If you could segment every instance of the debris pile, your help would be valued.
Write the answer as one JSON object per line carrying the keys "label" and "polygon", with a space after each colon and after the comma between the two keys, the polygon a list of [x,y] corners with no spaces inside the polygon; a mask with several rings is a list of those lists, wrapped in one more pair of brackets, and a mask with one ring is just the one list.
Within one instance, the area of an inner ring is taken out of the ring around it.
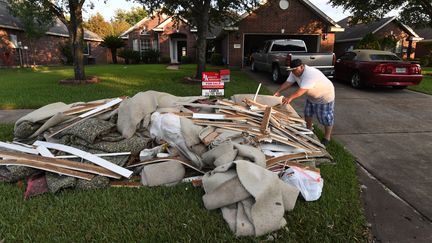
{"label": "debris pile", "polygon": [[203,187],[205,194],[203,198],[204,206],[210,210],[220,208],[224,218],[237,236],[250,235],[258,236],[276,230],[285,225],[284,212],[293,209],[300,190],[279,178],[288,166],[320,173],[314,164],[332,159],[310,130],[306,129],[304,122],[290,107],[281,105],[281,98],[270,96],[234,95],[230,100],[210,100],[204,97],[177,97],[163,92],[145,91],[130,98],[124,97],[75,104],[54,103],[43,107],[17,120],[14,130],[14,141],[10,143],[0,142],[0,181],[9,182],[27,180],[26,198],[46,192],[54,193],[65,188],[88,189],[112,186],[167,186],[187,181]]}

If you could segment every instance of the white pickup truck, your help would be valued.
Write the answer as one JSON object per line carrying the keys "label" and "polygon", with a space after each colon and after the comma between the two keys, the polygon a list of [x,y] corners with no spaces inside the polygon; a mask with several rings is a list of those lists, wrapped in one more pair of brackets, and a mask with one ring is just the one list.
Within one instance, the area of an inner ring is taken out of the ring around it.
{"label": "white pickup truck", "polygon": [[267,40],[263,48],[259,51],[252,54],[251,59],[251,67],[252,71],[261,71],[270,72],[272,75],[272,81],[278,83],[283,82],[289,74],[287,68],[292,60],[297,59],[301,59],[304,64],[314,67],[322,71],[327,77],[332,78],[334,74],[335,57],[334,53],[308,53],[306,45],[303,40],[295,39],[277,39],[275,40]]}

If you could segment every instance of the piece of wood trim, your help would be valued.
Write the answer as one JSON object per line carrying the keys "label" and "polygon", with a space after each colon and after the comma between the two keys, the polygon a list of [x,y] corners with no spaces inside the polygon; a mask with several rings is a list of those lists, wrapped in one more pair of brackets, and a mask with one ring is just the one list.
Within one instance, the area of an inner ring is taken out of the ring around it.
{"label": "piece of wood trim", "polygon": [[31,148],[16,144],[12,144],[3,142],[0,142],[0,147],[6,148],[11,150],[18,151],[31,154],[38,154],[40,153],[36,150],[38,149]]}
{"label": "piece of wood trim", "polygon": [[304,138],[309,141],[315,145],[324,149],[326,149],[326,147],[318,141],[308,136],[303,134],[304,133],[299,132],[293,128],[289,126],[285,126],[285,128]]}
{"label": "piece of wood trim", "polygon": [[286,155],[281,156],[272,158],[267,160],[266,162],[266,166],[267,168],[270,167],[276,163],[284,161],[288,161],[296,159],[310,158],[323,157],[325,156],[325,153],[318,151],[320,152],[305,152],[292,154]]}
{"label": "piece of wood trim", "polygon": [[92,110],[89,111],[78,116],[80,118],[84,118],[90,116],[99,112],[107,109],[118,104],[123,101],[123,98],[117,98],[107,103],[97,107]]}
{"label": "piece of wood trim", "polygon": [[46,157],[53,158],[55,157],[46,147],[42,146],[37,146],[36,148],[40,155]]}
{"label": "piece of wood trim", "polygon": [[87,180],[91,180],[94,176],[94,175],[82,172],[72,170],[59,167],[52,164],[39,161],[23,160],[0,160],[0,165],[13,165],[29,167],[42,170],[60,174],[61,175],[65,175],[81,179]]}
{"label": "piece of wood trim", "polygon": [[48,148],[54,149],[72,154],[76,155],[93,163],[94,163],[111,171],[127,178],[129,178],[132,176],[133,172],[106,160],[92,154],[76,148],[69,146],[61,144],[51,143],[41,141],[37,141],[33,144],[40,145],[42,145]]}
{"label": "piece of wood trim", "polygon": [[[102,157],[107,157],[124,156],[128,155],[127,156],[131,155],[131,152],[119,152],[115,153],[104,153],[94,154],[95,156]],[[55,158],[61,159],[78,158],[79,158],[79,156],[73,155],[62,155],[58,156],[55,156]]]}
{"label": "piece of wood trim", "polygon": [[102,102],[98,103],[94,103],[90,104],[86,103],[84,104],[78,105],[62,113],[65,115],[73,115],[81,113],[94,109],[94,108],[99,106],[105,104],[105,102]]}
{"label": "piece of wood trim", "polygon": [[72,161],[54,158],[45,157],[34,155],[18,153],[14,152],[4,151],[0,151],[0,157],[8,159],[23,160],[35,161],[47,163],[63,168],[84,172],[95,174],[117,179],[121,178],[119,175],[104,168],[96,165],[83,163]]}
{"label": "piece of wood trim", "polygon": [[211,132],[211,133],[207,135],[207,136],[202,139],[203,144],[207,145],[206,146],[208,145],[221,134],[217,133],[219,132]]}
{"label": "piece of wood trim", "polygon": [[260,130],[263,132],[268,130],[269,124],[271,118],[272,108],[270,107],[266,107],[263,118],[261,123]]}
{"label": "piece of wood trim", "polygon": [[165,158],[157,158],[149,160],[143,161],[127,166],[127,168],[131,168],[138,167],[138,166],[150,164],[164,162],[171,160],[173,160],[179,162],[184,165],[194,170],[203,174],[205,174],[206,173],[197,168],[185,161],[184,161],[177,157],[167,157]]}
{"label": "piece of wood trim", "polygon": [[320,174],[320,169],[312,166],[304,165],[300,163],[291,161],[288,161],[284,162],[279,162],[270,167],[268,167],[266,168],[270,170],[276,166],[289,167],[293,166],[298,167],[305,170],[309,170]]}

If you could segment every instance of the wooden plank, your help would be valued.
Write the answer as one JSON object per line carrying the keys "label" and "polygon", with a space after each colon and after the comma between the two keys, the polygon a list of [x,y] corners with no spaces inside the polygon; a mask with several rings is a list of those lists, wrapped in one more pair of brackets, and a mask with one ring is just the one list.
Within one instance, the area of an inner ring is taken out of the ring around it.
{"label": "wooden plank", "polygon": [[76,155],[82,158],[94,163],[111,171],[118,174],[128,178],[132,175],[133,172],[117,165],[106,160],[96,156],[90,153],[68,146],[62,144],[50,143],[41,141],[37,141],[33,144],[40,145],[42,145],[48,148],[54,149]]}
{"label": "wooden plank", "polygon": [[81,179],[88,180],[90,180],[95,176],[90,174],[72,170],[67,169],[56,166],[52,164],[39,161],[21,160],[0,160],[0,165],[13,165],[29,167],[42,170],[60,174],[61,175],[65,175]]}
{"label": "wooden plank", "polygon": [[219,132],[213,132],[211,133],[202,139],[202,141],[206,146],[208,145],[221,134],[217,133]]}
{"label": "wooden plank", "polygon": [[47,163],[63,168],[84,172],[105,176],[117,179],[121,178],[119,175],[99,166],[95,166],[95,165],[66,160],[53,158],[43,157],[35,155],[25,154],[13,152],[5,151],[0,151],[0,157],[8,159],[23,160],[35,161]]}
{"label": "wooden plank", "polygon": [[0,147],[6,148],[12,150],[18,151],[31,154],[39,154],[39,153],[36,149],[27,147],[26,146],[22,146],[17,144],[13,144],[2,142],[0,142]]}
{"label": "wooden plank", "polygon": [[46,147],[42,146],[37,146],[37,148],[36,148],[40,155],[46,157],[53,158],[55,157]]}
{"label": "wooden plank", "polygon": [[267,107],[265,110],[264,116],[262,120],[260,130],[263,131],[267,131],[271,117],[272,108],[271,107]]}
{"label": "wooden plank", "polygon": [[313,171],[320,174],[320,169],[315,167],[301,164],[301,163],[289,161],[285,161],[287,162],[279,162],[270,167],[268,167],[266,168],[270,170],[275,167],[280,166],[284,169],[285,167],[289,167],[293,166],[301,168],[301,169]]}
{"label": "wooden plank", "polygon": [[205,174],[205,173],[194,166],[185,161],[184,161],[177,157],[168,157],[164,158],[159,158],[143,161],[142,161],[138,163],[127,166],[127,168],[131,168],[138,167],[138,166],[150,164],[164,162],[171,160],[173,160],[179,162],[184,165],[194,170],[203,174]]}
{"label": "wooden plank", "polygon": [[100,112],[118,104],[123,101],[123,98],[117,98],[107,103],[97,107],[92,110],[89,111],[85,113],[78,116],[78,117],[83,118],[87,117]]}
{"label": "wooden plank", "polygon": [[63,114],[68,115],[73,115],[81,113],[94,109],[94,108],[99,106],[105,104],[105,102],[101,102],[97,103],[92,103],[88,104],[88,103],[80,105],[79,105],[68,110],[64,112],[63,113]]}
{"label": "wooden plank", "polygon": [[325,153],[321,152],[301,152],[303,153],[290,154],[272,158],[267,160],[266,162],[266,166],[267,168],[279,162],[290,161],[290,160],[307,158],[324,157],[325,155]]}
{"label": "wooden plank", "polygon": [[285,126],[285,128],[302,137],[309,141],[315,145],[324,149],[326,149],[326,147],[318,141],[308,136],[303,134],[300,132],[299,132],[293,128],[288,126]]}

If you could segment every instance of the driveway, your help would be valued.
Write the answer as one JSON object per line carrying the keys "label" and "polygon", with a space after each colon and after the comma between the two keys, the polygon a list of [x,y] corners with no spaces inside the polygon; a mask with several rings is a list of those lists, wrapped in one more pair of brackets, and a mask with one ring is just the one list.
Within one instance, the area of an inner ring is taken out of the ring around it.
{"label": "driveway", "polygon": [[[432,96],[406,90],[396,90],[389,88],[356,90],[345,84],[334,82],[336,91],[335,110],[335,117],[336,121],[332,138],[343,144],[356,158],[358,162],[358,173],[362,191],[362,200],[364,204],[366,217],[372,228],[372,233],[376,241],[391,242],[432,242],[432,104]],[[274,92],[279,86],[270,82],[269,75],[263,73],[252,73],[247,70],[243,70]],[[303,96],[292,104],[299,114],[303,114]],[[285,91],[285,97],[294,91],[296,87],[289,91]]]}

